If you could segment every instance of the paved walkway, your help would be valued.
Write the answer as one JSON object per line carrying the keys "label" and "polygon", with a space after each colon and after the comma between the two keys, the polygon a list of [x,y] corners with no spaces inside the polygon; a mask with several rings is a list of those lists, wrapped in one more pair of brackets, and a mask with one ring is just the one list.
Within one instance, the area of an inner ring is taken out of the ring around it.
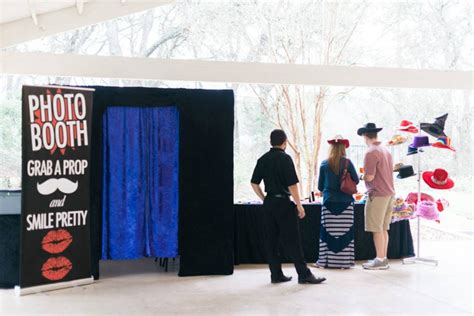
{"label": "paved walkway", "polygon": [[[327,282],[317,286],[300,285],[295,281],[283,284],[270,284],[267,265],[238,265],[233,276],[177,277],[176,265],[172,266],[170,272],[164,273],[152,260],[118,261],[102,263],[102,279],[89,286],[67,289],[17,298],[11,290],[0,290],[0,315],[162,315],[184,314],[207,315],[321,315],[344,314],[385,315],[393,314],[456,315],[472,315],[472,241],[455,241],[424,242],[425,254],[434,254],[440,261],[439,266],[419,264],[405,265],[399,260],[391,262],[391,269],[384,271],[369,271],[361,269],[361,261],[352,270],[312,270],[318,275],[327,276]],[[285,274],[295,277],[296,273],[291,265],[284,265]]]}

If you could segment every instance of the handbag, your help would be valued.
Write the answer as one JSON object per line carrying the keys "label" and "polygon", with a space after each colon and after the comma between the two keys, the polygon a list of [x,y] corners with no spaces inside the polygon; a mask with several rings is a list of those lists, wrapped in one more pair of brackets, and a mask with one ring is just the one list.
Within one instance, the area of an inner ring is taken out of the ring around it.
{"label": "handbag", "polygon": [[349,160],[345,158],[345,163],[341,178],[340,189],[343,192],[350,195],[357,193],[357,186],[355,182],[352,179],[347,169],[348,168]]}

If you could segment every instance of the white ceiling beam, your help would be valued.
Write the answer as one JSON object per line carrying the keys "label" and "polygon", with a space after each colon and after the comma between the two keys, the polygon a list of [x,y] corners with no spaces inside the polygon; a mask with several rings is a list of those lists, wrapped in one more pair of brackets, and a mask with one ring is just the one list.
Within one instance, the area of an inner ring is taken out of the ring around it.
{"label": "white ceiling beam", "polygon": [[34,25],[38,27],[39,25],[38,19],[37,17],[35,5],[33,4],[31,0],[28,0],[27,2],[29,10],[30,10],[31,17],[33,21]]}
{"label": "white ceiling beam", "polygon": [[174,0],[142,0],[128,1],[124,3],[117,0],[96,0],[92,2],[87,2],[84,4],[82,0],[78,0],[76,5],[60,10],[37,15],[31,5],[32,18],[39,27],[34,27],[30,18],[26,18],[2,24],[0,24],[0,49],[36,39],[94,24],[115,18],[131,14],[174,2]]}
{"label": "white ceiling beam", "polygon": [[84,0],[76,0],[76,7],[79,15],[82,15],[84,10]]}
{"label": "white ceiling beam", "polygon": [[473,71],[451,71],[369,67],[332,66],[233,62],[166,59],[92,56],[65,54],[2,52],[0,56],[0,62],[1,72],[7,74],[77,77],[88,77],[149,80],[195,81],[233,83],[288,84],[338,86],[348,86],[400,88],[457,89],[473,89]]}

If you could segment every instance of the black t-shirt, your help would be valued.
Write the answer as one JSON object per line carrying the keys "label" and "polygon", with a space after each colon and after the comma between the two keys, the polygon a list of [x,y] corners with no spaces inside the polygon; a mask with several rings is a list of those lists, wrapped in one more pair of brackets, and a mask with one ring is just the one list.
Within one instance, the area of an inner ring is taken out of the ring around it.
{"label": "black t-shirt", "polygon": [[263,179],[265,186],[265,191],[269,194],[281,194],[290,195],[288,187],[298,183],[299,182],[293,162],[290,156],[285,153],[284,150],[277,148],[271,148],[270,151],[265,154],[258,160],[252,176],[251,182],[255,184],[260,184]]}

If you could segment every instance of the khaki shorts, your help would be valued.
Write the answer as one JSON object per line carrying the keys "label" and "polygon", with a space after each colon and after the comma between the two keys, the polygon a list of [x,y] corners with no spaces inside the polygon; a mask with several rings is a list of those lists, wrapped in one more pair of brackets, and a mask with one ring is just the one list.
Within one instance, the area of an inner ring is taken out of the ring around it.
{"label": "khaki shorts", "polygon": [[365,231],[370,232],[380,232],[388,230],[391,222],[392,212],[392,208],[393,196],[370,196],[370,195],[366,202],[365,209]]}

